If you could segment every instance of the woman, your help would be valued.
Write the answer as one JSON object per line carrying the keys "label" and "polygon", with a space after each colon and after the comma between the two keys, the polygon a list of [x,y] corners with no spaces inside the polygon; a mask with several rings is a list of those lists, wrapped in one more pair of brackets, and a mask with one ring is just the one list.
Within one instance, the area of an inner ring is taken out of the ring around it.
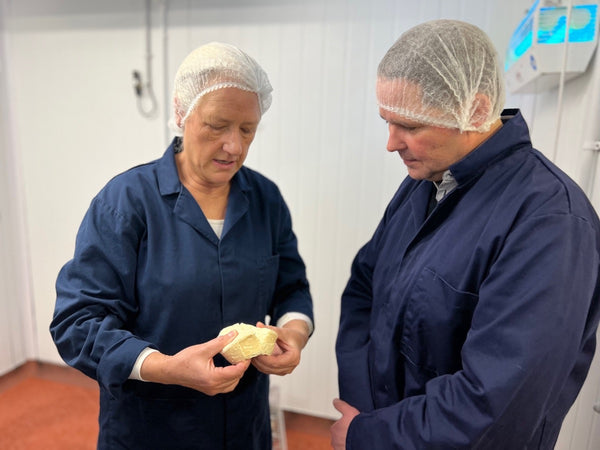
{"label": "woman", "polygon": [[[49,329],[64,361],[98,381],[100,388],[100,423],[98,448],[156,449],[267,449],[271,447],[268,395],[268,374],[286,375],[296,367],[313,326],[312,303],[288,208],[275,184],[243,164],[261,118],[271,104],[271,87],[264,71],[252,58],[233,46],[213,42],[194,51],[182,63],[175,78],[173,123],[181,132],[160,159],[134,168],[112,179],[92,202],[78,233],[74,258],[58,273],[55,315]],[[219,353],[234,337],[235,333],[215,338],[223,327],[239,322],[262,325],[267,315],[276,326],[268,326],[279,334],[274,354],[229,366]]]}

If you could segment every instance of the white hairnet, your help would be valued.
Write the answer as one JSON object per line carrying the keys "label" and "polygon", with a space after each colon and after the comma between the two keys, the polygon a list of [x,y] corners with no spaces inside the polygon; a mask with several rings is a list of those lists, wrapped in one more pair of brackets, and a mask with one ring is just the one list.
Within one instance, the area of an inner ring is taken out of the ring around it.
{"label": "white hairnet", "polygon": [[221,88],[233,87],[256,93],[258,98],[261,114],[265,113],[271,105],[271,96],[272,88],[268,79],[267,75],[254,59],[233,45],[215,42],[211,42],[196,49],[189,54],[181,64],[175,76],[173,95],[174,116],[170,121],[175,130],[181,132],[188,117],[194,109],[198,101],[203,95]]}
{"label": "white hairnet", "polygon": [[492,123],[500,117],[504,102],[504,83],[495,48],[486,34],[474,25],[454,20],[434,20],[416,26],[403,33],[384,56],[378,68],[377,97],[379,107],[420,123],[449,128],[456,128],[462,131],[487,131]]}

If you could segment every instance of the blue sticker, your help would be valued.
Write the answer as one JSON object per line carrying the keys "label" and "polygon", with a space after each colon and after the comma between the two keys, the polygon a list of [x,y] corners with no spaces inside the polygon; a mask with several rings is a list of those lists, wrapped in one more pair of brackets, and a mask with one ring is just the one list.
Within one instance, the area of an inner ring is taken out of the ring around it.
{"label": "blue sticker", "polygon": [[533,54],[531,54],[530,57],[530,64],[533,70],[536,71],[537,69],[537,64],[535,58]]}

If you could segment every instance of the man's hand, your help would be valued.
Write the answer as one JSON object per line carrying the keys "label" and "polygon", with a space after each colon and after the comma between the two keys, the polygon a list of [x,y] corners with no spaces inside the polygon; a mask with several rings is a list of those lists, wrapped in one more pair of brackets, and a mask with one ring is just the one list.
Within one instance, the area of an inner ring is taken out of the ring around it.
{"label": "man's hand", "polygon": [[334,450],[345,450],[346,446],[346,439],[349,426],[354,417],[360,413],[358,410],[342,400],[336,398],[333,401],[333,405],[343,416],[330,427],[331,437],[331,444]]}

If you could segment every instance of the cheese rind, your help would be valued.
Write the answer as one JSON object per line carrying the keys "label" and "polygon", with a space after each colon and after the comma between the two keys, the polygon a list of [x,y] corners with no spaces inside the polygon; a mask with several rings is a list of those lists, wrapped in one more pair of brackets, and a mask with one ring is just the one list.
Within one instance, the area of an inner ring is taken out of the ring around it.
{"label": "cheese rind", "polygon": [[260,328],[244,323],[237,323],[224,328],[219,332],[219,336],[226,334],[235,329],[238,333],[234,340],[225,346],[221,352],[228,361],[233,364],[261,355],[270,355],[273,351],[277,337],[277,333],[267,328]]}

